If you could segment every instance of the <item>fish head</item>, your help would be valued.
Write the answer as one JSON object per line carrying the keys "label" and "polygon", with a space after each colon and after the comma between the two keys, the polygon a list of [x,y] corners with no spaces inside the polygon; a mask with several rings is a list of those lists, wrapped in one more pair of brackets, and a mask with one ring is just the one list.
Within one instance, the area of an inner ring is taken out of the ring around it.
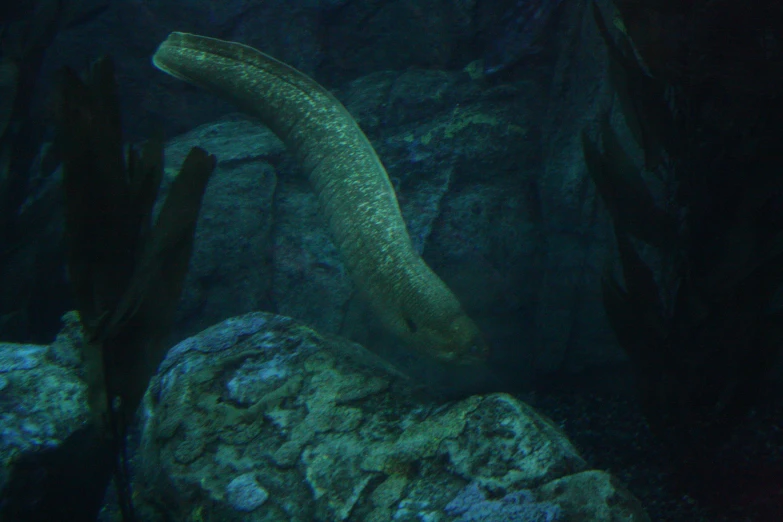
{"label": "fish head", "polygon": [[489,347],[477,325],[464,313],[458,316],[449,327],[448,331],[454,357],[452,362],[459,364],[467,364],[471,365],[475,364],[482,363],[488,358],[490,351]]}
{"label": "fish head", "polygon": [[478,327],[466,314],[460,313],[447,322],[436,325],[422,325],[409,335],[418,349],[438,361],[456,365],[478,365],[484,363],[489,355],[490,349]]}

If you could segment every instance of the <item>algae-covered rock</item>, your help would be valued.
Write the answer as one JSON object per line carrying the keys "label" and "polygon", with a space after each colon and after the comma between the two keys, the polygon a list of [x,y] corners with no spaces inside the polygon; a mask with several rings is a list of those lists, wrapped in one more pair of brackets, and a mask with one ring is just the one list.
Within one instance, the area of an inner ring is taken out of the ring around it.
{"label": "algae-covered rock", "polygon": [[65,329],[51,346],[27,344],[0,343],[0,475],[4,474],[7,467],[17,456],[40,449],[56,446],[88,419],[85,384],[74,369],[79,365],[79,356],[75,348],[81,340],[77,314],[71,313],[64,317]]}
{"label": "algae-covered rock", "polygon": [[640,502],[614,479],[611,475],[603,471],[589,470],[564,477],[545,484],[539,488],[538,497],[552,503],[559,505],[562,510],[571,514],[573,520],[625,522],[636,522],[649,520],[644,512]]}
{"label": "algae-covered rock", "polygon": [[[622,518],[618,513],[633,503],[615,502],[612,483],[583,479],[587,466],[557,427],[521,402],[506,394],[493,394],[444,403],[427,397],[403,374],[355,344],[322,336],[291,319],[262,313],[254,313],[227,320],[173,347],[151,386],[143,413],[141,446],[137,458],[137,506],[145,520],[342,521],[445,521],[492,520],[484,515],[505,509],[565,520],[575,513],[596,513],[596,517],[579,520],[646,520],[640,508],[632,518]],[[486,500],[486,504],[471,510],[450,509],[468,493]],[[569,477],[575,477],[597,487],[570,487]]]}

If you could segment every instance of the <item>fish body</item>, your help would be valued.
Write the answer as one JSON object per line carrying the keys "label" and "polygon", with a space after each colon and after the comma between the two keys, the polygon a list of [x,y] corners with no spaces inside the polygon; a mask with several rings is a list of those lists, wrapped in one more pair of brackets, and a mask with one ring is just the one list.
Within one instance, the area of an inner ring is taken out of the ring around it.
{"label": "fish body", "polygon": [[0,25],[15,21],[25,17],[36,11],[37,7],[37,3],[31,0],[7,0],[0,3]]}
{"label": "fish body", "polygon": [[456,297],[415,251],[399,208],[394,189],[383,166],[369,141],[345,108],[331,93],[302,73],[273,58],[245,45],[184,33],[173,33],[160,46],[152,59],[155,66],[167,73],[220,95],[261,120],[284,142],[307,176],[318,199],[333,239],[354,282],[387,328],[407,344],[439,360],[457,363],[475,363],[486,358],[487,348],[477,327],[465,313]]}

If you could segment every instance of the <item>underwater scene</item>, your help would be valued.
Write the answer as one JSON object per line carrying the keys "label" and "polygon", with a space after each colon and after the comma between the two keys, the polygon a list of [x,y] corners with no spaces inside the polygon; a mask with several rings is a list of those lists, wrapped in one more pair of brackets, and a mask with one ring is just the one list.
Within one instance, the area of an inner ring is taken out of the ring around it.
{"label": "underwater scene", "polygon": [[778,0],[47,0],[3,0],[0,4],[0,522],[783,522],[783,3]]}

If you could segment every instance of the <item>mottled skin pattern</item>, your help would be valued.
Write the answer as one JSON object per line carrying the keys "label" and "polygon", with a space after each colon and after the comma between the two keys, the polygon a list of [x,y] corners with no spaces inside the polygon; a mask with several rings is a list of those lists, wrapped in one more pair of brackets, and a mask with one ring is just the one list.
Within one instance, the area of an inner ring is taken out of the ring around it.
{"label": "mottled skin pattern", "polygon": [[334,240],[352,278],[387,328],[411,346],[441,360],[463,364],[478,363],[487,356],[487,348],[477,327],[465,313],[456,297],[414,250],[388,175],[367,138],[341,103],[325,89],[304,74],[248,46],[184,33],[173,33],[160,45],[153,58],[155,66],[171,75],[208,90],[232,102],[267,125],[296,157],[314,189]]}

